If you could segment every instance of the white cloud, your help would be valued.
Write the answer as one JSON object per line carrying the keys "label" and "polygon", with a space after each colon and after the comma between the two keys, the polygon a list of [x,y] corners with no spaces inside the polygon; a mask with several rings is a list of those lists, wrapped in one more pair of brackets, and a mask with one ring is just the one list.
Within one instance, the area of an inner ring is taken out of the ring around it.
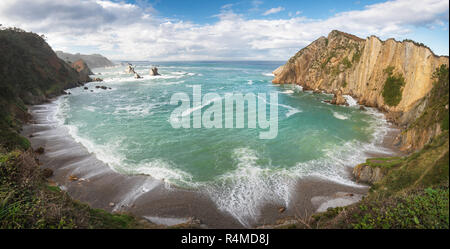
{"label": "white cloud", "polygon": [[337,13],[329,18],[322,20],[305,18],[299,15],[276,20],[258,19],[248,19],[243,15],[236,14],[229,8],[221,9],[216,22],[208,24],[199,24],[178,20],[156,17],[154,9],[138,5],[106,0],[99,1],[89,0],[76,1],[72,0],[51,1],[47,0],[1,0],[0,5],[0,23],[4,26],[15,26],[41,34],[45,33],[51,46],[55,49],[63,49],[69,52],[79,52],[84,46],[115,59],[138,60],[179,60],[238,59],[267,60],[276,59],[285,60],[297,51],[322,35],[327,35],[333,28],[365,37],[373,34],[384,38],[391,37],[405,38],[416,27],[442,27],[442,23],[448,23],[449,3],[445,0],[422,0],[413,2],[409,0],[399,0],[366,6],[362,10]]}
{"label": "white cloud", "polygon": [[263,15],[265,16],[273,14],[278,13],[285,10],[284,8],[280,6],[281,7],[273,8],[272,8],[264,12]]}

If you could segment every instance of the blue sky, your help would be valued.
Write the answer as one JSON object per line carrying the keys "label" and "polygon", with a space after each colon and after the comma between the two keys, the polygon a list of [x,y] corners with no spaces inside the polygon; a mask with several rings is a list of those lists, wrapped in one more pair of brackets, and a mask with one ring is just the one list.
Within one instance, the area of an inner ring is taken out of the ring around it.
{"label": "blue sky", "polygon": [[[224,6],[229,5],[236,13],[245,15],[250,19],[255,18],[276,19],[289,17],[290,12],[293,16],[298,11],[308,18],[326,18],[338,12],[361,9],[364,5],[384,2],[379,0],[355,1],[336,0],[308,1],[291,0],[265,1],[261,0],[223,1],[209,1],[205,0],[183,1],[167,1],[161,0],[159,1],[148,1],[147,4],[151,4],[162,16],[187,20],[199,23],[209,23],[215,20],[215,16],[220,9]],[[285,9],[275,14],[264,16],[262,14],[269,9],[281,7]],[[126,2],[140,4],[140,1],[128,1]]]}
{"label": "blue sky", "polygon": [[253,0],[217,1],[196,0],[192,1],[170,0],[130,0],[124,1],[108,0],[3,0],[0,3],[0,23],[4,26],[15,26],[41,34],[45,34],[50,45],[55,49],[75,53],[101,53],[113,59],[122,60],[286,60],[296,52],[321,36],[325,36],[335,28],[364,38],[371,35],[376,35],[383,39],[394,38],[398,40],[411,39],[427,44],[436,54],[449,55],[449,4],[447,0],[366,0],[335,1]]}

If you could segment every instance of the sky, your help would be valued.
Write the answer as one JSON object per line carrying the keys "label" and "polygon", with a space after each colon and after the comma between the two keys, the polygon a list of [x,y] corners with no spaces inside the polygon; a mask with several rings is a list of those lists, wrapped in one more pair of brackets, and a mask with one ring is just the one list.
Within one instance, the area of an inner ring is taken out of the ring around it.
{"label": "sky", "polygon": [[0,0],[0,23],[4,27],[17,27],[40,34],[44,34],[48,42],[54,50],[85,54],[100,53],[114,60],[177,61],[194,60],[276,60],[285,61],[313,41],[335,29],[356,35],[363,38],[374,34],[382,39],[394,38],[398,40],[410,39],[427,44],[437,55],[449,55],[449,0],[318,0],[314,1],[286,0],[235,0],[231,1],[211,0],[120,0]]}

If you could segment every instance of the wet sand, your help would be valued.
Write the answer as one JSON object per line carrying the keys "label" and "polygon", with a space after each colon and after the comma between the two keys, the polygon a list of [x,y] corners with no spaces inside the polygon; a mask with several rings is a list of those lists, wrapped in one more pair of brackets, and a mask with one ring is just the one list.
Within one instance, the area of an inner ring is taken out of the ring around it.
{"label": "wet sand", "polygon": [[[69,135],[65,127],[60,126],[52,117],[53,113],[50,109],[56,107],[55,103],[29,107],[34,120],[23,127],[23,135],[29,138],[34,149],[41,147],[45,148],[45,153],[39,157],[41,167],[53,169],[54,173],[50,180],[55,182],[62,189],[68,192],[73,198],[89,204],[95,208],[99,208],[109,211],[127,211],[139,216],[146,217],[151,221],[170,225],[193,218],[200,221],[203,228],[246,228],[231,215],[218,209],[213,201],[207,196],[198,191],[167,187],[164,182],[145,175],[126,175],[115,172],[107,165],[98,159]],[[293,192],[289,206],[285,207],[275,204],[266,204],[262,209],[256,222],[251,222],[248,228],[269,224],[275,224],[278,219],[295,216],[305,217],[319,210],[338,205],[347,205],[358,201],[368,192],[368,186],[348,186],[322,179],[311,177],[299,179]],[[386,146],[390,145],[398,132],[393,128],[385,138]],[[280,212],[280,208],[285,208],[284,212]],[[351,166],[348,173],[351,174]]]}

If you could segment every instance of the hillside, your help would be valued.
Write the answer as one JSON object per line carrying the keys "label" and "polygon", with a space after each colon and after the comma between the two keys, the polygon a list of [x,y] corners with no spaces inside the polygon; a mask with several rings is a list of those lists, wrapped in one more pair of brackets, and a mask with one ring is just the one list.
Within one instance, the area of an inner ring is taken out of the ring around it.
{"label": "hillside", "polygon": [[81,59],[81,60],[85,61],[88,67],[90,68],[107,67],[114,66],[114,63],[113,63],[105,57],[101,55],[97,54],[88,55],[78,54],[80,53],[74,54],[67,53],[60,51],[56,51],[57,56],[65,61],[70,64],[71,64]]}
{"label": "hillside", "polygon": [[301,50],[284,65],[274,71],[275,78],[273,84],[300,84],[305,90],[322,91],[337,95],[346,94],[355,97],[361,105],[375,107],[385,112],[388,118],[401,127],[402,133],[394,140],[395,145],[409,154],[403,157],[372,158],[354,168],[353,173],[356,181],[372,185],[368,196],[358,203],[344,208],[334,208],[322,213],[311,216],[307,221],[298,222],[287,226],[291,228],[448,228],[449,224],[449,133],[449,76],[448,57],[434,55],[430,49],[424,45],[408,40],[401,42],[390,39],[384,42],[374,36],[364,39],[338,31],[332,31],[327,38],[322,37]]}
{"label": "hillside", "polygon": [[[365,106],[376,107],[386,112],[389,119],[400,126],[405,127],[412,124],[421,114],[424,108],[426,97],[433,87],[433,73],[442,65],[448,65],[450,58],[443,56],[437,56],[426,46],[407,40],[400,42],[390,39],[383,41],[374,36],[364,39],[342,32],[334,30],[326,37],[321,37],[300,51],[284,65],[274,71],[275,78],[272,83],[281,84],[287,84],[292,83],[301,85],[305,90],[323,91],[329,93],[339,93],[357,98],[359,103]],[[398,138],[401,148],[407,152],[411,152],[420,149],[436,135],[440,134],[440,127],[430,126],[429,130],[421,134],[421,141],[411,137],[411,134]]]}
{"label": "hillside", "polygon": [[[0,178],[0,229],[35,228],[155,228],[162,228],[128,214],[112,214],[99,209],[92,209],[87,205],[74,200],[66,193],[45,178],[52,176],[52,171],[39,163],[36,158],[39,153],[32,150],[29,142],[26,138],[19,135],[23,123],[29,120],[26,105],[43,103],[49,98],[63,94],[65,89],[82,85],[84,80],[90,80],[62,60],[58,58],[44,39],[36,34],[14,28],[0,30]],[[81,71],[89,70],[82,61],[75,66],[82,66]]]}
{"label": "hillside", "polygon": [[29,145],[28,141],[22,138],[17,134],[20,129],[23,122],[27,121],[28,117],[26,105],[41,103],[52,97],[62,94],[63,90],[83,84],[88,79],[80,77],[80,74],[69,65],[57,57],[55,53],[42,37],[36,34],[13,28],[0,30],[0,73],[0,133],[1,137],[0,144],[9,149],[13,149],[17,147],[26,149]]}

